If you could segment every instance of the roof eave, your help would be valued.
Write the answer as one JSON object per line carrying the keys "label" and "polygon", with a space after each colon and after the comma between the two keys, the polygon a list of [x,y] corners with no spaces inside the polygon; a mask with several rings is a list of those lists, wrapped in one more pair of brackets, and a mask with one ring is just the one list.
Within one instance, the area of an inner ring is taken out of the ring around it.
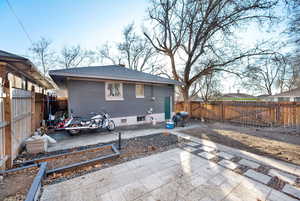
{"label": "roof eave", "polygon": [[112,80],[129,81],[138,82],[151,83],[168,84],[175,85],[179,86],[184,84],[180,82],[175,80],[172,80],[172,82],[163,82],[154,81],[139,79],[128,79],[116,77],[106,76],[87,75],[80,75],[69,73],[62,73],[51,71],[49,71],[50,78],[51,77],[54,81],[54,77],[56,76],[69,77],[77,77],[86,78],[99,79]]}

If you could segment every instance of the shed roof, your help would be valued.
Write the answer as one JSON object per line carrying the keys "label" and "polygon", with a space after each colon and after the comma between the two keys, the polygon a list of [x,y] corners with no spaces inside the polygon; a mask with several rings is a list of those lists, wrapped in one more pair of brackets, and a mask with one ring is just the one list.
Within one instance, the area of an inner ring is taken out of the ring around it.
{"label": "shed roof", "polygon": [[14,54],[1,50],[0,51],[0,62],[3,62],[7,64],[9,69],[13,72],[20,74],[25,77],[32,82],[41,86],[47,89],[53,88],[53,86],[49,80],[41,74],[38,70],[30,60],[24,57]]}
{"label": "shed roof", "polygon": [[65,77],[93,78],[112,80],[116,80],[133,81],[138,82],[155,83],[170,84],[177,85],[181,85],[182,83],[178,81],[166,78],[151,74],[130,69],[120,65],[109,65],[105,66],[97,66],[81,67],[73,68],[58,70],[53,70],[49,71],[49,74],[56,83],[60,78]]}

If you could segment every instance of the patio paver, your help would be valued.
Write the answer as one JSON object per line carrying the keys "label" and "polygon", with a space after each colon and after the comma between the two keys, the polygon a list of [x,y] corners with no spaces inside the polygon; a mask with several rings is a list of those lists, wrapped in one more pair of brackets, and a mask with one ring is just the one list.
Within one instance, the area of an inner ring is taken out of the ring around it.
{"label": "patio paver", "polygon": [[215,157],[215,155],[207,152],[201,152],[197,154],[202,157],[207,159],[211,159]]}
{"label": "patio paver", "polygon": [[246,159],[243,159],[238,162],[239,164],[247,166],[255,169],[259,167],[261,165],[259,164],[254,162]]}
{"label": "patio paver", "polygon": [[267,175],[261,173],[251,169],[247,171],[243,174],[257,181],[259,181],[265,184],[267,184],[271,179],[271,177]]}
{"label": "patio paver", "polygon": [[225,160],[221,160],[218,164],[222,165],[222,166],[227,168],[233,170],[239,166],[239,165],[231,161],[227,160],[223,159]]}
{"label": "patio paver", "polygon": [[300,199],[300,189],[295,187],[296,186],[289,185],[291,184],[286,184],[283,189],[283,192],[287,193],[296,197],[299,199]]}
{"label": "patio paver", "polygon": [[230,160],[235,157],[234,156],[234,155],[224,152],[220,152],[215,155],[217,155],[225,159]]}
{"label": "patio paver", "polygon": [[294,184],[296,181],[297,177],[294,175],[287,173],[284,172],[279,170],[273,169],[272,168],[269,172],[269,175],[274,176],[276,176],[281,179],[289,183]]}

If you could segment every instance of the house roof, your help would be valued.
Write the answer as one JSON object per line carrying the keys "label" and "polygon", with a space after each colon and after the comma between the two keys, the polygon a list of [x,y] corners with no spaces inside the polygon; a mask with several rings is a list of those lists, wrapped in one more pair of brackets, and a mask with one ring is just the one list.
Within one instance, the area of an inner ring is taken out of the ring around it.
{"label": "house roof", "polygon": [[292,90],[277,94],[276,94],[272,96],[269,97],[300,97],[300,87],[293,89]]}
{"label": "house roof", "polygon": [[30,81],[34,83],[47,89],[49,89],[53,88],[53,86],[49,80],[41,74],[38,70],[30,60],[24,57],[14,54],[1,50],[0,51],[0,62],[3,62],[7,64],[10,71],[16,74],[20,74],[25,77]]}
{"label": "house roof", "polygon": [[68,77],[91,78],[102,79],[113,80],[132,81],[136,82],[155,83],[170,84],[177,85],[181,85],[182,83],[178,81],[146,73],[130,69],[120,65],[109,65],[105,66],[97,66],[81,67],[73,68],[58,70],[53,70],[49,71],[49,74],[55,82],[59,82],[63,78]]}
{"label": "house roof", "polygon": [[229,93],[221,95],[221,97],[228,98],[226,97],[231,98],[252,98],[256,97],[248,94],[240,93]]}

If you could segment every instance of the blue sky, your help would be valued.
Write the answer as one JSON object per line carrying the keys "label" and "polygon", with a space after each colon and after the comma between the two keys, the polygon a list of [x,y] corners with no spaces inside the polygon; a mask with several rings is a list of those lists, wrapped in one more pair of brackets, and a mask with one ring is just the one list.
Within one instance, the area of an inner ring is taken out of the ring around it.
{"label": "blue sky", "polygon": [[[122,31],[126,25],[135,22],[136,27],[142,26],[147,14],[146,11],[148,4],[148,0],[116,0],[112,1],[104,0],[15,0],[9,0],[17,16],[20,18],[32,40],[36,41],[43,37],[52,41],[52,48],[58,52],[64,45],[80,45],[84,48],[94,50],[107,41],[112,42],[120,41],[122,36]],[[29,55],[28,49],[31,44],[7,4],[5,0],[0,0],[0,49],[24,56]],[[250,26],[236,34],[240,37],[239,42],[248,47],[268,35],[260,30],[254,25]],[[223,87],[226,92],[234,92],[239,88],[243,93],[248,91],[235,84],[236,79],[232,75],[228,75],[223,78]],[[268,36],[274,37],[276,34],[272,33]],[[277,35],[283,30],[278,29]]]}
{"label": "blue sky", "polygon": [[[145,18],[147,4],[147,0],[116,0],[112,1],[100,0],[35,0],[9,0],[19,18],[21,19],[26,29],[33,41],[37,41],[41,36],[52,40],[53,44],[53,48],[58,49],[65,45],[74,45],[79,44],[85,48],[94,49],[106,41],[116,41],[120,40],[122,31],[125,26],[133,21],[139,26]],[[0,27],[2,27],[0,33],[0,49],[23,55],[27,53],[30,46],[30,42],[27,38],[7,4],[5,0],[0,0]]]}

